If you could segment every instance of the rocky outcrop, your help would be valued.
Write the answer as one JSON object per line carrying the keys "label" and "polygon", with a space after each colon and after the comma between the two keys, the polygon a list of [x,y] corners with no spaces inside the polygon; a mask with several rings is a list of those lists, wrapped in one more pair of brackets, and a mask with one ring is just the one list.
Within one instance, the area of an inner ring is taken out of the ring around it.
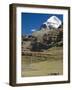
{"label": "rocky outcrop", "polygon": [[[52,30],[47,30],[46,28],[45,30],[36,31],[36,32],[32,33],[32,36],[28,36],[28,37],[23,37],[22,41],[24,42],[24,48],[26,46],[27,49],[31,50],[31,51],[43,51],[43,50],[46,50],[52,47],[57,46],[57,47],[59,46],[59,47],[63,45],[63,30],[60,28],[59,30],[52,29]],[[29,45],[26,45],[29,44]],[[29,42],[29,43],[28,42]],[[27,47],[28,46],[28,47]]]}

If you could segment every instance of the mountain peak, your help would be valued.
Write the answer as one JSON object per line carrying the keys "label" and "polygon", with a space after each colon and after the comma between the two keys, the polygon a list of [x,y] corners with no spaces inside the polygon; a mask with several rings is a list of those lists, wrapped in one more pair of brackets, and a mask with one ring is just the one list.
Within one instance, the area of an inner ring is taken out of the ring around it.
{"label": "mountain peak", "polygon": [[61,21],[58,17],[54,16],[50,17],[47,21],[48,24],[52,24],[50,25],[56,28],[58,28],[61,24],[62,22]]}
{"label": "mountain peak", "polygon": [[[51,16],[51,17],[47,19],[48,20],[41,25],[44,26],[46,26],[48,28],[53,28],[57,29],[62,23],[60,19],[56,16]],[[42,27],[42,28],[43,28],[44,27]]]}

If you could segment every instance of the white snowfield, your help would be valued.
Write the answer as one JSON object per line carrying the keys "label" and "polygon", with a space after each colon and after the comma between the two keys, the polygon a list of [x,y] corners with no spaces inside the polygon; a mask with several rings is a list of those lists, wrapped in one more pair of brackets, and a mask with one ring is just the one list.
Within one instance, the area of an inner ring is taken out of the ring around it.
{"label": "white snowfield", "polygon": [[51,27],[56,28],[56,29],[62,24],[61,20],[57,17],[55,16],[51,16],[53,17],[50,17],[47,21],[42,24],[45,24],[48,28]]}

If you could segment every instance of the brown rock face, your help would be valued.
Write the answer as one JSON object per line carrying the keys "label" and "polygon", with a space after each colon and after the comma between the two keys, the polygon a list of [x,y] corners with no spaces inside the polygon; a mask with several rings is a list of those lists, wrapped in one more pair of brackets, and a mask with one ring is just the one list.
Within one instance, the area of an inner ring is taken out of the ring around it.
{"label": "brown rock face", "polygon": [[[31,36],[25,37],[22,38],[22,42],[25,44],[24,47],[25,49],[28,49],[34,51],[41,51],[45,50],[54,46],[62,46],[63,44],[63,32],[62,28],[58,28],[60,29],[55,29],[47,30],[49,29],[44,29],[34,32],[33,32]],[[25,47],[26,45],[26,48]],[[28,46],[28,47],[27,48],[27,46]]]}

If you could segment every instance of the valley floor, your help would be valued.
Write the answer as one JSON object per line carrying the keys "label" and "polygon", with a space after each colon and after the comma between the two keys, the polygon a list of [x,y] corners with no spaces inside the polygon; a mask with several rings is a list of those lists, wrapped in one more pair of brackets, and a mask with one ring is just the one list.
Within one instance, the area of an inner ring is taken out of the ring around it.
{"label": "valley floor", "polygon": [[40,56],[42,57],[32,56],[28,56],[22,55],[21,70],[21,76],[24,77],[38,76],[42,76],[55,75],[62,75],[63,73],[63,48],[61,47],[53,47],[43,52],[48,53],[49,53],[51,54],[46,57]]}

